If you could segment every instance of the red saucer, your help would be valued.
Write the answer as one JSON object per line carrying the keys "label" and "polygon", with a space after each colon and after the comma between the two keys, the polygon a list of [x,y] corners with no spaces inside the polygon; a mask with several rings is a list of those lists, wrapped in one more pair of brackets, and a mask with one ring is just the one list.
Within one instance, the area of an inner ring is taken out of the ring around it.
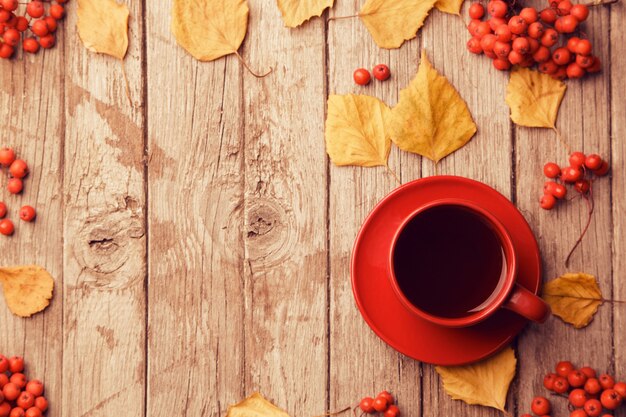
{"label": "red saucer", "polygon": [[461,198],[476,202],[494,215],[507,229],[511,236],[519,259],[518,283],[537,294],[540,285],[541,277],[540,257],[537,242],[526,220],[511,202],[495,190],[479,182],[462,177],[446,176],[434,176],[410,182],[398,188],[385,197],[368,216],[357,236],[352,255],[351,272],[353,290],[357,305],[364,319],[377,335],[396,350],[416,360],[439,365],[459,365],[478,361],[496,352],[510,343],[528,321],[510,311],[502,309],[485,321],[469,328],[448,328],[435,325],[411,314],[395,295],[387,274],[388,256],[394,233],[403,220],[422,204],[436,199],[448,197]]}

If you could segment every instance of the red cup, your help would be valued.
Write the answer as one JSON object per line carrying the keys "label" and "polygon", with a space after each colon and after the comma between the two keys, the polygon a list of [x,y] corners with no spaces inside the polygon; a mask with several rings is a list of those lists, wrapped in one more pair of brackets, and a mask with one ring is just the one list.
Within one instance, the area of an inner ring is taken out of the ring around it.
{"label": "red cup", "polygon": [[[472,326],[489,318],[501,308],[505,308],[537,323],[544,323],[550,314],[550,307],[537,295],[516,283],[517,273],[517,255],[509,233],[499,220],[475,203],[470,201],[453,198],[446,198],[429,202],[418,208],[402,222],[395,233],[389,254],[388,269],[390,281],[395,292],[405,307],[415,315],[435,324],[442,326],[456,328]],[[413,304],[401,289],[394,270],[394,257],[399,236],[410,222],[425,211],[438,206],[458,206],[475,214],[491,227],[500,241],[507,265],[506,275],[501,280],[495,291],[480,310],[461,317],[443,317],[434,315]]]}

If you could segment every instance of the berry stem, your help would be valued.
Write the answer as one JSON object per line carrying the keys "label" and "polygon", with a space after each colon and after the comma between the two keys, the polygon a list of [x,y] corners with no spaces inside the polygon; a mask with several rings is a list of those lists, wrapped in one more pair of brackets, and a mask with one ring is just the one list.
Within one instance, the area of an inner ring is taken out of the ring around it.
{"label": "berry stem", "polygon": [[592,188],[589,188],[589,195],[583,197],[587,204],[588,210],[588,217],[587,222],[585,226],[578,239],[570,251],[565,261],[565,266],[569,268],[569,262],[572,255],[582,241],[590,225],[592,219],[592,215],[594,210],[594,201],[593,197]]}
{"label": "berry stem", "polygon": [[321,417],[332,416],[336,415],[341,414],[349,410],[353,409],[352,406],[349,406],[345,408],[337,411],[325,413],[320,415],[314,417]]}
{"label": "berry stem", "polygon": [[245,61],[238,51],[235,51],[235,54],[241,63],[248,71],[252,75],[257,78],[263,78],[270,74],[273,70],[271,67],[265,74],[259,74],[253,71]]}
{"label": "berry stem", "polygon": [[340,16],[333,16],[328,18],[328,21],[339,20],[349,19],[359,17],[360,15],[358,14],[354,14],[356,15]]}
{"label": "berry stem", "polygon": [[124,61],[121,61],[122,71],[123,77],[125,84],[125,93],[131,108],[133,107],[130,90],[129,83],[124,63]]}
{"label": "berry stem", "polygon": [[402,183],[400,179],[396,173],[390,168],[388,164],[386,164],[385,167],[387,171],[396,181],[399,185],[402,185]]}

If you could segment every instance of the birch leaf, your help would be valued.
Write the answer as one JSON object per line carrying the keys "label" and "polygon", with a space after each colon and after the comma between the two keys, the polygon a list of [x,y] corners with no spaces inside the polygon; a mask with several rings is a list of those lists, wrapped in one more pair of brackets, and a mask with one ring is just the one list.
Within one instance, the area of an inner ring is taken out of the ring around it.
{"label": "birch leaf", "polygon": [[277,0],[278,6],[280,10],[286,26],[292,28],[299,26],[313,17],[320,16],[326,8],[333,7],[334,0]]}
{"label": "birch leaf", "polygon": [[29,317],[45,309],[48,305],[53,293],[54,281],[50,274],[44,268],[34,265],[22,266],[0,268],[0,281],[2,284],[7,305],[13,314],[22,317]]}
{"label": "birch leaf", "polygon": [[551,306],[553,314],[559,317],[567,323],[572,324],[575,328],[579,329],[588,325],[592,320],[599,307],[604,301],[596,279],[593,275],[582,273],[567,273],[545,284],[543,290],[543,298]]}
{"label": "birch leaf", "polygon": [[331,95],[328,100],[328,113],[325,130],[326,147],[328,155],[333,163],[340,166],[347,165],[353,165],[369,167],[382,165],[386,167],[391,145],[386,125],[390,112],[389,107],[377,98],[364,95],[350,95]]}
{"label": "birch leaf", "polygon": [[93,52],[106,54],[114,57],[123,60],[126,54],[128,47],[128,30],[129,8],[124,4],[119,4],[114,0],[78,0],[78,9],[77,13],[78,17],[77,27],[79,36],[85,47]]}
{"label": "birch leaf", "polygon": [[437,72],[432,66],[424,51],[422,56],[417,75],[406,88],[400,92],[400,100],[391,113],[390,128],[391,138],[401,150],[419,154],[436,162],[465,145],[476,133],[477,129],[466,103],[448,80]]}
{"label": "birch leaf", "polygon": [[372,36],[377,45],[382,48],[391,49],[399,48],[405,41],[416,37],[418,30],[423,26],[424,22],[437,0],[367,0],[359,12],[359,16]]}
{"label": "birch leaf", "polygon": [[511,72],[507,89],[506,102],[511,110],[511,119],[518,125],[529,127],[555,128],[556,118],[567,87],[562,81],[556,80],[549,75],[525,68],[517,68]]}
{"label": "birch leaf", "polygon": [[505,411],[506,399],[509,386],[515,375],[516,369],[516,362],[515,354],[512,348],[508,347],[497,354],[485,360],[475,364],[449,367],[437,366],[436,370],[443,382],[444,389],[454,400],[461,400],[471,405],[481,405]]}

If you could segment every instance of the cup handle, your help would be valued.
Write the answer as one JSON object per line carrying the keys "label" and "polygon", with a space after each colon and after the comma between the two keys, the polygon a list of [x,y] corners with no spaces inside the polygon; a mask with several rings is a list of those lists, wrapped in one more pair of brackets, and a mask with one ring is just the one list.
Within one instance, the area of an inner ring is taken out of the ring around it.
{"label": "cup handle", "polygon": [[504,306],[504,308],[508,309],[528,319],[538,323],[542,323],[546,321],[550,314],[551,310],[548,304],[538,296],[516,283],[513,293],[508,301]]}

